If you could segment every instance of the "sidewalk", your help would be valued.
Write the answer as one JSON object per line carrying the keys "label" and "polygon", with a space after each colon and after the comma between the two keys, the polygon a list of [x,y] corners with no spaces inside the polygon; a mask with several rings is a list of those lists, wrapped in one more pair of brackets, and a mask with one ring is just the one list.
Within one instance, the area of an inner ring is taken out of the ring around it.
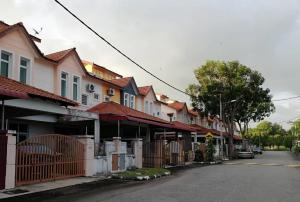
{"label": "sidewalk", "polygon": [[52,191],[63,188],[70,187],[87,183],[90,183],[106,179],[108,178],[101,176],[99,177],[80,177],[68,179],[59,180],[42,183],[35,184],[16,187],[16,188],[8,190],[1,190],[0,193],[0,200],[7,199],[12,199],[12,197],[16,197],[20,196],[31,195],[35,193],[40,193],[48,191]]}

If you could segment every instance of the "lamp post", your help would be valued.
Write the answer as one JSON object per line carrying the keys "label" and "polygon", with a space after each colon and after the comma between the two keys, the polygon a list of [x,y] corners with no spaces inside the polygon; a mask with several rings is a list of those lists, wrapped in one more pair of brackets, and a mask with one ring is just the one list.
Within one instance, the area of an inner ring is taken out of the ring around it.
{"label": "lamp post", "polygon": [[[221,154],[220,152],[222,160],[224,160],[224,141],[223,132],[221,126],[221,122],[220,120],[219,123],[220,132],[221,142]],[[223,118],[222,120],[223,114],[222,100],[222,96],[220,92],[219,97],[220,112],[219,113],[220,119],[223,123]],[[225,103],[233,103],[239,100],[242,97],[239,97],[239,98],[231,100],[231,101]]]}

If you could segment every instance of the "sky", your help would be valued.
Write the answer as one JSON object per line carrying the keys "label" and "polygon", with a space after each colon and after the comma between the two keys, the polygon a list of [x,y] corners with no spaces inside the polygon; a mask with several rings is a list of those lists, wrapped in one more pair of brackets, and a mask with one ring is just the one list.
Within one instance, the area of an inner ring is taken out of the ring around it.
{"label": "sky", "polygon": [[[61,0],[67,7],[79,16],[99,33],[139,63],[164,80],[183,90],[191,83],[195,83],[194,70],[202,65],[208,60],[238,60],[242,63],[262,73],[266,80],[264,87],[270,89],[274,99],[283,98],[300,95],[299,77],[300,69],[300,1],[294,0],[189,0],[182,1],[178,0],[154,0],[150,1],[142,0]],[[69,48],[76,47],[81,58],[92,61],[125,76],[134,76],[138,86],[153,85],[156,92],[166,94],[170,97],[182,101],[190,102],[188,96],[174,90],[159,82],[136,67],[85,28],[69,15],[52,0],[0,0],[0,20],[10,24],[22,22],[30,33],[34,34],[33,29],[42,30],[38,36],[43,42],[38,46],[45,54]],[[293,121],[300,116],[300,98],[287,101],[275,102],[276,112],[265,120],[279,123],[288,128],[287,121]]]}

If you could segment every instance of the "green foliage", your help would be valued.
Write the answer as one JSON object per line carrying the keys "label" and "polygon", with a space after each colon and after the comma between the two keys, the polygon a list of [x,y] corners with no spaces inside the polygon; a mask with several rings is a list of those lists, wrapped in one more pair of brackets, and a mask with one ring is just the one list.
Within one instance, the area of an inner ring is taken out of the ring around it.
{"label": "green foliage", "polygon": [[300,152],[300,146],[296,145],[293,149],[293,154],[294,152],[297,156]]}
{"label": "green foliage", "polygon": [[214,161],[214,157],[215,149],[213,142],[213,138],[209,137],[208,139],[207,137],[207,145],[205,159],[207,162],[211,162]]}
{"label": "green foliage", "polygon": [[196,150],[195,153],[195,157],[194,161],[199,162],[203,162],[204,160],[203,154],[200,150]]}
{"label": "green foliage", "polygon": [[[249,129],[248,137],[252,142],[253,144],[258,145],[260,144],[261,146],[266,147],[266,146],[273,147],[276,145],[278,149],[280,146],[284,145],[286,135],[287,136],[288,136],[287,132],[282,128],[282,126],[276,123],[272,123],[267,121],[262,121],[254,128]],[[286,141],[287,145],[289,143],[288,138]]]}
{"label": "green foliage", "polygon": [[293,141],[294,139],[292,135],[288,135],[284,137],[284,140],[283,145],[291,151],[291,150],[293,146]]}
{"label": "green foliage", "polygon": [[276,145],[279,150],[279,146],[283,145],[283,136],[282,136],[278,134],[276,135],[274,135],[274,145]]}
{"label": "green foliage", "polygon": [[[219,101],[219,94],[222,98],[223,108],[223,115],[222,119],[226,122],[229,127],[234,125],[232,123],[237,122],[241,131],[245,136],[249,121],[259,121],[268,116],[275,110],[275,108],[271,100],[270,90],[262,87],[265,80],[259,72],[253,70],[246,66],[241,64],[237,61],[231,61],[227,62],[221,61],[207,61],[204,65],[195,70],[195,76],[198,82],[199,83],[189,85],[186,91],[190,94],[193,107],[197,109],[200,109],[207,114],[214,115],[219,115],[219,110],[220,106]],[[229,128],[229,132],[232,134],[233,130]],[[232,100],[236,100],[236,102],[231,102]]]}

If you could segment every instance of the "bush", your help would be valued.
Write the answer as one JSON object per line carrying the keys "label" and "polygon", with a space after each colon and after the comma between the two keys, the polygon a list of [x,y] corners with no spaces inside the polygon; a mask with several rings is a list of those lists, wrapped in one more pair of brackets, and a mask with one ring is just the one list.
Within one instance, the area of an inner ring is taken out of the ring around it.
{"label": "bush", "polygon": [[297,144],[293,149],[294,154],[298,155],[300,152],[300,148]]}
{"label": "bush", "polygon": [[204,157],[202,152],[200,150],[196,150],[195,153],[195,157],[194,161],[197,162],[203,162],[204,161]]}
{"label": "bush", "polygon": [[214,157],[215,149],[213,142],[213,138],[208,138],[207,141],[207,147],[206,152],[205,159],[207,162],[211,162],[214,161]]}

